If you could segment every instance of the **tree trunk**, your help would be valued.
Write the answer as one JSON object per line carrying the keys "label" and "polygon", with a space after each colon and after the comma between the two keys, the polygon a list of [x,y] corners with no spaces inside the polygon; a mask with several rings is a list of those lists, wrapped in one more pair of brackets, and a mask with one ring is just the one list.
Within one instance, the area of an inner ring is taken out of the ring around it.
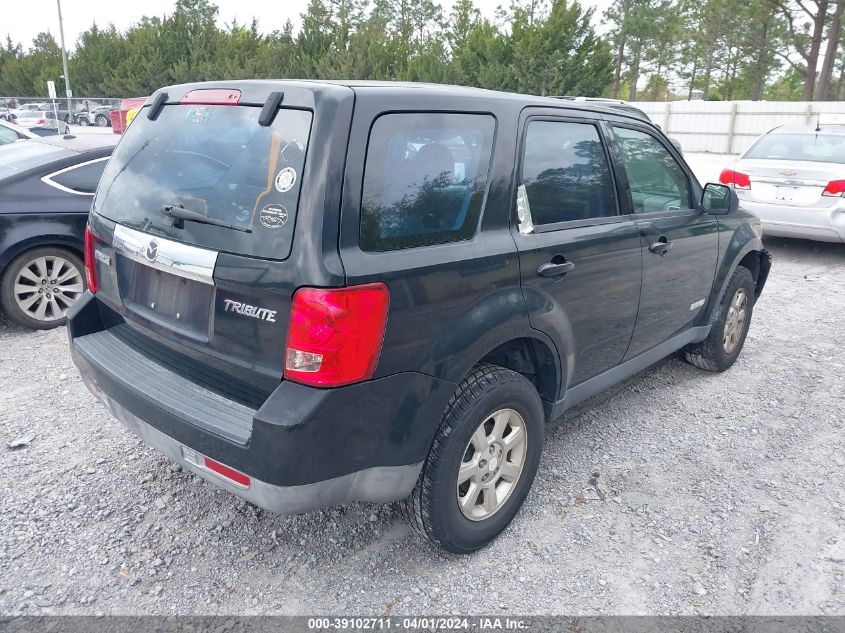
{"label": "tree trunk", "polygon": [[841,36],[841,25],[843,13],[845,10],[845,0],[837,0],[836,6],[830,26],[828,30],[828,41],[825,51],[825,55],[815,95],[815,100],[827,100],[831,97],[829,94],[836,54],[839,48]]}
{"label": "tree trunk", "polygon": [[695,57],[693,64],[693,67],[690,80],[688,95],[688,101],[692,99],[692,94],[697,76],[698,66],[698,57]]}
{"label": "tree trunk", "polygon": [[812,15],[813,29],[810,48],[807,53],[806,60],[807,65],[803,93],[803,101],[809,101],[813,100],[816,81],[818,61],[829,4],[829,0],[818,0],[818,10],[816,14]]}
{"label": "tree trunk", "polygon": [[620,35],[620,36],[615,63],[614,76],[611,92],[612,98],[617,99],[619,98],[619,94],[623,61],[625,48],[627,38],[627,34],[624,30]]}
{"label": "tree trunk", "polygon": [[845,95],[845,54],[840,59],[840,71],[837,85],[836,96],[837,100],[842,100]]}
{"label": "tree trunk", "polygon": [[705,70],[703,78],[704,79],[703,100],[707,101],[709,97],[711,76],[712,75],[714,52],[712,44],[708,49],[705,65]]}
{"label": "tree trunk", "polygon": [[631,83],[629,93],[629,101],[636,101],[637,89],[637,85],[639,77],[640,67],[640,58],[642,46],[642,41],[637,41],[633,51],[633,57],[631,66],[630,77]]}
{"label": "tree trunk", "polygon": [[765,83],[769,70],[769,45],[768,38],[771,21],[773,17],[774,8],[767,15],[763,23],[756,51],[757,57],[755,65],[754,77],[751,100],[756,101],[761,100],[765,87]]}

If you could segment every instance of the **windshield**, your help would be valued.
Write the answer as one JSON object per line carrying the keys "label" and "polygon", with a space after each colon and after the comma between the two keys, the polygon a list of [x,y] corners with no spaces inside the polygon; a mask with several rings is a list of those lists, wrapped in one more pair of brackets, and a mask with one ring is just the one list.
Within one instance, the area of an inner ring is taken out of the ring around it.
{"label": "windshield", "polygon": [[59,147],[45,143],[26,140],[22,142],[0,146],[0,178],[6,177],[64,158],[74,156],[75,152]]}
{"label": "windshield", "polygon": [[742,158],[820,162],[845,163],[845,135],[804,133],[776,133],[765,135],[754,144]]}
{"label": "windshield", "polygon": [[[261,108],[224,105],[167,105],[154,121],[148,120],[145,109],[134,120],[116,149],[103,175],[92,211],[129,227],[217,250],[283,260],[289,255],[312,114],[306,111],[281,109],[270,127],[257,124]],[[184,220],[171,227],[161,209],[164,205],[178,207],[230,224],[235,228]]]}

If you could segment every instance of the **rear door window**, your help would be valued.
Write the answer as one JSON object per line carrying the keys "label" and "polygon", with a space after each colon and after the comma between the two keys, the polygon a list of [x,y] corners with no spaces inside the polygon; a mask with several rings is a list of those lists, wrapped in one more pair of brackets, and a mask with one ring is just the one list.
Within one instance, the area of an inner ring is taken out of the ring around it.
{"label": "rear door window", "polygon": [[371,130],[365,168],[361,209],[360,246],[364,251],[385,251],[465,240],[476,234],[489,171],[496,120],[490,115],[437,113],[398,113],[383,115],[376,120]]}
{"label": "rear door window", "polygon": [[[605,217],[617,215],[616,197],[607,155],[598,130],[594,124],[560,121],[535,120],[529,122],[525,137],[522,170],[522,185],[519,192],[520,200],[533,225],[543,225]],[[528,217],[520,219],[523,223]]]}
{"label": "rear door window", "polygon": [[[93,207],[94,212],[132,228],[216,250],[273,259],[283,259],[289,256],[312,118],[311,111],[280,109],[270,127],[258,125],[259,107],[224,105],[186,105],[166,105],[156,120],[149,120],[143,109],[126,131],[104,173]],[[180,229],[172,226],[161,210],[163,206],[180,206],[231,226],[225,227],[185,220]]]}

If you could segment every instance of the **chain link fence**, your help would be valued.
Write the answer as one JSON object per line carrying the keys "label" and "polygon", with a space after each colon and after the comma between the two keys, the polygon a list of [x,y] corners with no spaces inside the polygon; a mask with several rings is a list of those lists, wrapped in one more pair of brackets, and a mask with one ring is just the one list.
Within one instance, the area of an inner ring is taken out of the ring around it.
{"label": "chain link fence", "polygon": [[57,118],[71,125],[110,127],[111,123],[110,111],[120,106],[121,99],[112,97],[96,97],[49,99],[40,97],[0,96],[0,118],[13,122],[18,118],[31,112],[50,112]]}

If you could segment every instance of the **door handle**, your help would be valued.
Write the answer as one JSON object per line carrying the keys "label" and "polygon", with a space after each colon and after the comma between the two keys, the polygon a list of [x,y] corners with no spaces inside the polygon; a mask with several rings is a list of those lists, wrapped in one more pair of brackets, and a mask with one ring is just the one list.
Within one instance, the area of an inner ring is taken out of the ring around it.
{"label": "door handle", "polygon": [[672,247],[672,242],[667,240],[666,236],[661,236],[657,241],[652,243],[649,247],[649,251],[658,255],[662,257],[666,255]]}
{"label": "door handle", "polygon": [[553,260],[541,265],[537,270],[537,274],[544,277],[558,277],[574,270],[575,266],[574,262],[568,261],[560,257],[562,261],[558,261],[557,255]]}

